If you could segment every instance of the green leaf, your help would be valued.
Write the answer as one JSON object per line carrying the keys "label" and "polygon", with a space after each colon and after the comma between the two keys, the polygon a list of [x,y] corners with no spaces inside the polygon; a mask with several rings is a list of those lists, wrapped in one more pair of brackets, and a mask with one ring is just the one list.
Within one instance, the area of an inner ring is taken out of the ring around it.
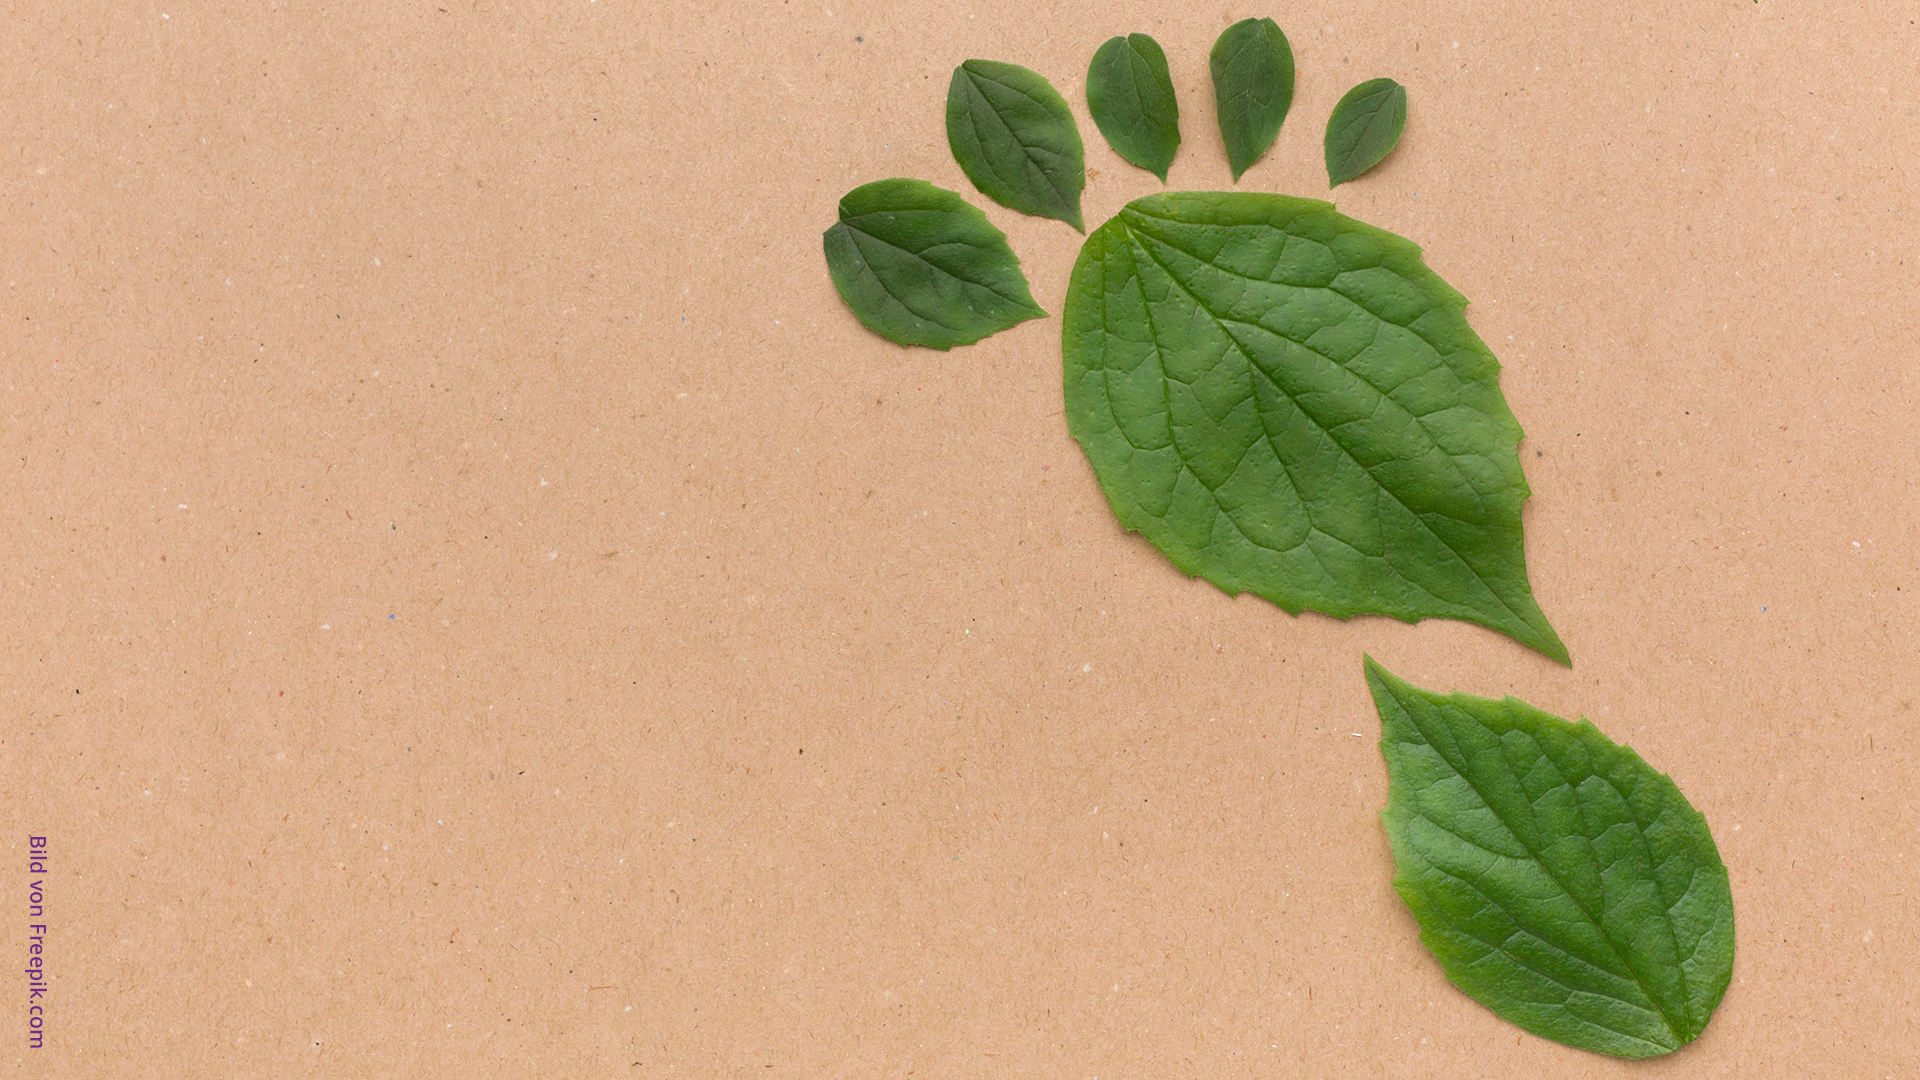
{"label": "green leaf", "polygon": [[1327,202],[1263,193],[1167,193],[1136,200],[1087,238],[1072,274],[1063,332],[1067,418],[1123,526],[1140,532],[1188,574],[1203,576],[1231,594],[1251,590],[1293,613],[1310,608],[1336,617],[1375,612],[1410,621],[1437,615],[1489,626],[1565,664],[1568,654],[1532,598],[1523,561],[1520,505],[1527,494],[1515,447],[1522,434],[1497,386],[1498,363],[1462,316],[1466,300],[1425,267],[1415,244],[1338,213]]}
{"label": "green leaf", "polygon": [[1368,658],[1365,672],[1382,719],[1391,794],[1382,816],[1396,865],[1394,884],[1421,925],[1422,938],[1455,984],[1504,1018],[1534,1033],[1573,1046],[1634,1059],[1669,1053],[1700,1034],[1729,984],[1734,948],[1734,919],[1728,875],[1704,820],[1669,778],[1583,720],[1574,724],[1509,697],[1500,701],[1429,693],[1401,681]]}
{"label": "green leaf", "polygon": [[1087,93],[1089,109],[1099,129],[1116,152],[1131,163],[1155,173],[1164,183],[1179,144],[1178,107],[1166,57],[1158,42],[1143,33],[1111,38],[1097,50],[1088,72]]}
{"label": "green leaf", "polygon": [[1357,85],[1344,96],[1331,113],[1324,140],[1325,155],[1330,186],[1335,186],[1358,177],[1377,165],[1397,144],[1405,125],[1407,104],[1405,87],[1390,78],[1378,78]]}
{"label": "green leaf", "polygon": [[1267,150],[1276,137],[1291,104],[1295,80],[1293,57],[1286,37],[1270,18],[1242,20],[1223,32],[1211,50],[1210,67],[1215,90],[1217,117],[1235,181]]}
{"label": "green leaf", "polygon": [[829,270],[841,295],[867,328],[898,343],[943,349],[973,342],[1025,320],[1047,314],[1033,300],[1017,259],[1000,231],[956,193],[914,179],[887,179],[862,185],[845,195],[839,205],[840,221],[825,231],[822,241]]}
{"label": "green leaf", "polygon": [[976,188],[1001,204],[1024,213],[1061,220],[1084,232],[1080,203],[1084,182],[1084,150],[1068,104],[1041,75],[1018,65],[974,59],[957,67],[950,84],[946,116],[951,151]]}

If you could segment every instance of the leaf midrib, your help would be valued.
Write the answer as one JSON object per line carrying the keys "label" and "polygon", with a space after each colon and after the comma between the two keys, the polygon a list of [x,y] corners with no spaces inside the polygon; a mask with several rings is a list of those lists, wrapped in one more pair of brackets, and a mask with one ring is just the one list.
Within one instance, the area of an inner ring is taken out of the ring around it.
{"label": "leaf midrib", "polygon": [[1157,133],[1163,136],[1176,137],[1178,133],[1166,127],[1148,115],[1145,98],[1141,93],[1142,85],[1151,85],[1156,92],[1154,96],[1157,103],[1173,102],[1174,97],[1170,86],[1161,82],[1159,75],[1165,64],[1164,55],[1160,61],[1160,67],[1156,67],[1151,56],[1133,44],[1133,38],[1129,36],[1127,47],[1129,59],[1130,85],[1134,92],[1136,106],[1143,120]]}
{"label": "leaf midrib", "polygon": [[[1164,349],[1161,344],[1153,314],[1143,288],[1141,298],[1141,309],[1146,320],[1162,388],[1162,402],[1171,418],[1171,397],[1166,392],[1166,383],[1179,381],[1167,374]],[[1354,546],[1341,538],[1319,527],[1314,523],[1308,502],[1301,490],[1290,463],[1275,450],[1275,456],[1307,518],[1308,533],[1295,548],[1306,546],[1314,533],[1325,535],[1350,547]],[[1219,517],[1223,519],[1248,542],[1257,547],[1283,554],[1285,549],[1276,549],[1260,541],[1247,532],[1221,502],[1217,489],[1201,481],[1200,486],[1207,491]],[[1192,468],[1180,452],[1176,438],[1170,441],[1169,448],[1181,458],[1182,468],[1193,474]],[[1144,252],[1144,246],[1138,244],[1128,229],[1129,249],[1138,248]],[[1250,446],[1237,463],[1231,473],[1236,473],[1245,462],[1246,454],[1251,452]],[[1116,428],[1131,446],[1131,441],[1116,418]],[[1138,276],[1137,260],[1134,270],[1136,281]],[[1314,553],[1316,562],[1320,562],[1318,553]],[[1327,569],[1322,562],[1323,573]],[[1196,481],[1201,480],[1195,472]]]}
{"label": "leaf midrib", "polygon": [[[1193,302],[1197,309],[1205,313],[1215,324],[1252,371],[1257,373],[1278,392],[1287,397],[1314,426],[1328,437],[1329,441],[1370,478],[1378,489],[1386,493],[1408,513],[1431,536],[1450,552],[1470,574],[1473,580],[1523,626],[1546,640],[1524,613],[1514,608],[1507,598],[1492,588],[1488,579],[1464,557],[1458,549],[1427,522],[1421,512],[1415,510],[1392,488],[1373,477],[1372,469],[1359,460],[1351,448],[1303,407],[1291,392],[1274,381],[1253,358],[1238,338],[1227,329],[1224,318],[1215,312],[1143,243],[1135,241],[1135,245],[1165,274],[1169,281]],[[1402,574],[1403,578],[1443,603],[1453,603],[1434,594],[1420,583]],[[1133,240],[1133,230],[1122,221],[1122,227],[1126,228],[1129,238]],[[1344,368],[1331,358],[1320,354],[1329,361]],[[1303,348],[1312,348],[1303,344]]]}
{"label": "leaf midrib", "polygon": [[[1683,1045],[1689,1040],[1683,1033],[1684,1027],[1677,1023],[1674,1015],[1628,960],[1620,945],[1602,922],[1532,846],[1528,844],[1508,822],[1505,815],[1498,810],[1475,781],[1430,735],[1415,716],[1415,709],[1410,709],[1396,688],[1391,688],[1405,718],[1420,734],[1424,741],[1472,791],[1482,806],[1492,813],[1501,826],[1520,848],[1528,853],[1532,860],[1574,905],[1596,930],[1646,999],[1653,1004],[1661,1019],[1675,1039],[1675,1046]],[[1662,908],[1662,919],[1667,922],[1669,934],[1677,941],[1678,935],[1673,933],[1670,910]],[[1688,995],[1686,983],[1684,977],[1678,981],[1683,999]],[[1644,830],[1635,818],[1634,824],[1644,843]],[[1422,814],[1422,819],[1443,829],[1443,825]],[[1611,781],[1597,773],[1591,775],[1611,785]],[[1583,838],[1591,845],[1593,838],[1583,833]],[[1567,780],[1570,788],[1578,787]],[[1445,830],[1453,836],[1452,830]],[[1556,772],[1560,767],[1555,763]]]}
{"label": "leaf midrib", "polygon": [[[1459,926],[1450,926],[1448,930],[1458,933],[1503,956],[1518,966],[1574,993],[1595,994],[1591,988],[1573,986],[1557,976],[1534,966],[1506,948],[1504,943],[1496,944]],[[1516,934],[1523,933],[1565,955],[1575,955],[1521,925],[1510,910],[1501,904],[1476,881],[1427,861],[1426,865],[1445,876],[1461,883],[1512,919],[1517,927]],[[1579,1021],[1612,1033],[1625,1039],[1659,1048],[1665,1053],[1684,1045],[1685,1039],[1670,1044],[1660,1043],[1594,1019],[1575,1017]],[[1671,1021],[1660,1009],[1659,1003],[1647,994],[1647,1000],[1655,1007],[1650,1010],[1608,994],[1610,999],[1656,1017],[1673,1033]],[[1423,820],[1462,840],[1467,840],[1424,815]],[[1635,985],[1644,987],[1629,969],[1629,976]],[[1568,1011],[1563,1003],[1559,1008]]]}
{"label": "leaf midrib", "polygon": [[[921,253],[905,247],[853,224],[856,218],[842,218],[840,224],[845,225],[849,231],[868,238],[911,257],[933,270],[1002,299],[1022,310],[1036,310],[1038,305],[1020,298],[1008,296],[988,284],[965,277],[928,259]],[[881,283],[889,295],[899,299],[874,270],[863,254],[861,265]],[[955,331],[960,329],[914,312],[916,316]],[[956,245],[981,250],[977,246],[953,240]],[[901,305],[911,312],[912,308],[900,299]]]}
{"label": "leaf midrib", "polygon": [[[1442,346],[1407,324],[1392,322],[1384,317],[1376,314],[1349,296],[1336,290],[1332,290],[1330,286],[1322,286],[1300,285],[1289,282],[1281,282],[1263,281],[1249,277],[1193,252],[1180,247],[1169,241],[1154,237],[1159,242],[1184,254],[1198,262],[1231,276],[1259,284],[1278,284],[1300,289],[1323,288],[1335,293],[1362,310],[1375,317],[1380,323],[1393,325],[1416,335],[1423,342],[1435,350],[1436,354],[1441,354]],[[1149,213],[1135,204],[1130,204],[1124,210],[1141,217],[1175,226],[1194,224],[1177,218],[1161,216]],[[1451,363],[1446,363],[1446,357],[1442,355],[1443,364],[1454,374],[1455,378],[1464,384],[1469,380],[1461,379],[1459,373]],[[1369,382],[1369,385],[1384,396],[1390,396],[1387,391]],[[1285,229],[1267,222],[1261,222],[1269,227],[1281,232],[1286,233]],[[1396,270],[1388,270],[1405,281],[1407,276]],[[1287,233],[1288,236],[1310,241],[1310,238],[1297,236],[1299,234]],[[1289,338],[1304,347],[1311,348],[1304,342]],[[1379,268],[1384,269],[1389,269],[1382,264]],[[1326,357],[1331,362],[1335,362],[1330,357]],[[1423,416],[1416,416],[1417,419],[1423,419]],[[1331,211],[1330,203],[1326,208]],[[1465,301],[1461,299],[1460,303],[1464,305]]]}
{"label": "leaf midrib", "polygon": [[[1441,357],[1441,366],[1447,370],[1461,387],[1469,384],[1474,380],[1464,377],[1442,350],[1442,346],[1409,324],[1394,322],[1372,311],[1353,297],[1327,286],[1300,285],[1289,282],[1265,281],[1248,276],[1162,238],[1148,234],[1155,241],[1224,274],[1255,284],[1278,285],[1302,290],[1319,289],[1332,292],[1365,313],[1373,317],[1379,325],[1393,325],[1414,335]],[[1257,323],[1231,318],[1206,309],[1211,317],[1224,329],[1228,324],[1252,326],[1285,339],[1319,356],[1342,369],[1385,398],[1408,408],[1392,397],[1392,392],[1374,382],[1363,374],[1341,363],[1302,340],[1281,334]],[[1502,419],[1501,415],[1487,412],[1476,405],[1470,405],[1463,401],[1444,410],[1436,410],[1426,413],[1417,413],[1407,408],[1409,414],[1435,446],[1444,450],[1440,438],[1427,423],[1428,418],[1436,413],[1462,407],[1470,408],[1484,416],[1496,421]],[[1455,465],[1456,477],[1482,498],[1494,498],[1500,492],[1482,490],[1472,475],[1458,468],[1453,454],[1447,452],[1449,463]],[[1174,225],[1190,224],[1174,218],[1156,216],[1130,204],[1125,210],[1141,217]],[[1429,513],[1469,525],[1484,526],[1484,523],[1446,513],[1440,510],[1434,510]],[[1504,418],[1515,425],[1513,433],[1516,443],[1522,434],[1508,412]],[[1388,270],[1403,280],[1408,280],[1406,275],[1396,270]],[[1163,269],[1171,276],[1173,272],[1162,263]],[[1272,228],[1285,233],[1281,227],[1267,224]],[[1191,290],[1183,289],[1190,296],[1194,296]],[[1287,233],[1291,237],[1301,238],[1297,234]],[[1453,356],[1464,350],[1455,350]],[[1328,431],[1331,438],[1331,429],[1322,428]],[[1382,264],[1379,269],[1388,269]],[[1524,478],[1520,483],[1524,486]],[[1378,327],[1375,331],[1377,337]]]}
{"label": "leaf midrib", "polygon": [[[1244,33],[1223,61],[1222,68],[1227,81],[1238,83],[1229,94],[1219,98],[1218,108],[1232,107],[1242,112],[1235,120],[1244,122],[1250,110],[1239,102],[1249,102],[1262,106],[1277,104],[1278,96],[1268,99],[1257,96],[1254,91],[1263,83],[1253,73],[1236,69],[1249,51],[1265,46],[1270,46],[1262,27],[1256,25],[1250,32]],[[1272,51],[1268,48],[1269,58]]]}
{"label": "leaf midrib", "polygon": [[1386,87],[1355,100],[1351,106],[1352,116],[1358,121],[1339,134],[1354,133],[1352,138],[1345,140],[1348,144],[1335,150],[1342,158],[1342,167],[1350,167],[1350,160],[1366,137],[1371,134],[1373,124],[1380,119],[1382,110],[1391,96],[1393,87]]}
{"label": "leaf midrib", "polygon": [[[979,102],[1021,150],[1028,165],[1038,172],[1047,190],[1051,192],[1061,214],[1071,214],[1073,210],[1066,191],[1061,188],[1052,174],[1052,167],[1036,156],[1036,151],[1052,156],[1058,156],[1052,148],[1028,141],[1017,132],[998,108],[986,95],[979,84],[986,83],[1000,87],[1025,99],[1051,118],[1055,118],[1052,110],[1046,102],[1023,89],[964,66],[962,70],[968,75],[971,90]],[[978,110],[970,110],[968,118],[973,127],[976,143],[981,146],[983,159],[992,167],[991,157],[985,153],[985,144],[981,137]],[[998,177],[1004,182],[1014,185],[1004,177]]]}

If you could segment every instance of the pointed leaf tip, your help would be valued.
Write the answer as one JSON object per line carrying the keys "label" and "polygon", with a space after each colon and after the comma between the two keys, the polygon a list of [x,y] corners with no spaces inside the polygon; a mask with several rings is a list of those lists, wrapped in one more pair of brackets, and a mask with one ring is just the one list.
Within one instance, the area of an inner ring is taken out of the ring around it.
{"label": "pointed leaf tip", "polygon": [[1140,532],[1186,573],[1205,577],[1229,593],[1253,591],[1293,613],[1308,608],[1341,618],[1369,612],[1411,621],[1437,616],[1475,621],[1565,663],[1567,653],[1532,596],[1524,561],[1520,510],[1527,493],[1516,448],[1521,433],[1497,386],[1498,363],[1463,318],[1464,301],[1424,265],[1413,243],[1342,215],[1322,201],[1255,193],[1169,193],[1136,200],[1088,237],[1072,275],[1063,327],[1064,379],[1069,422],[1123,526]]}
{"label": "pointed leaf tip", "polygon": [[1330,186],[1337,186],[1360,176],[1381,162],[1395,147],[1404,129],[1407,112],[1407,97],[1405,88],[1390,78],[1378,78],[1360,84],[1348,92],[1335,107],[1329,119],[1324,141],[1324,151]]}
{"label": "pointed leaf tip", "polygon": [[957,162],[979,190],[1001,204],[1024,213],[1061,220],[1085,233],[1080,201],[1085,182],[1083,145],[1070,109],[1058,92],[1040,75],[1016,64],[974,59],[957,66],[950,83],[946,114],[950,147]]}
{"label": "pointed leaf tip", "polygon": [[1652,769],[1631,748],[1614,743],[1588,721],[1568,722],[1511,697],[1500,700],[1430,693],[1399,680],[1369,658],[1365,669],[1382,723],[1382,749],[1389,771],[1389,800],[1381,815],[1397,867],[1394,885],[1421,926],[1421,937],[1455,985],[1517,1026],[1568,1045],[1634,1059],[1666,1054],[1699,1036],[1731,981],[1734,917],[1728,874],[1705,823],[1670,778]]}
{"label": "pointed leaf tip", "polygon": [[1045,313],[1035,301],[1004,234],[958,194],[918,180],[895,178],[862,185],[841,198],[838,222],[822,234],[823,251],[837,290],[862,323],[875,332],[902,345],[921,345],[942,350],[975,341]]}
{"label": "pointed leaf tip", "polygon": [[1215,92],[1217,119],[1235,182],[1266,152],[1278,134],[1291,105],[1295,82],[1294,61],[1287,38],[1271,18],[1250,18],[1231,25],[1218,38],[1210,53],[1210,70]]}
{"label": "pointed leaf tip", "polygon": [[1109,39],[1095,54],[1088,73],[1087,94],[1089,109],[1099,129],[1115,152],[1129,162],[1154,173],[1164,183],[1181,140],[1178,125],[1178,106],[1165,53],[1154,39],[1141,33]]}

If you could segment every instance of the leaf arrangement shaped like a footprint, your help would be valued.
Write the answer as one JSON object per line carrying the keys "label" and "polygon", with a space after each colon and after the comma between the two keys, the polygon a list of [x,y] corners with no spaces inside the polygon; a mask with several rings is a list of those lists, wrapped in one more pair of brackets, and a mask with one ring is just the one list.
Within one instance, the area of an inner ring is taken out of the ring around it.
{"label": "leaf arrangement shaped like a footprint", "polygon": [[[1063,338],[1067,417],[1117,515],[1186,571],[1231,592],[1253,591],[1291,612],[1457,618],[1492,628],[1565,664],[1568,653],[1532,597],[1524,566],[1520,507],[1528,492],[1515,450],[1522,433],[1498,390],[1497,361],[1461,315],[1466,301],[1423,264],[1417,246],[1316,201],[1273,194],[1166,194],[1133,201],[1085,242],[1068,291]],[[899,343],[949,349],[1042,316],[1003,234],[959,195],[920,181],[889,178],[850,191],[823,242],[834,283],[866,326]],[[1080,228],[1085,152],[1070,106],[1043,76],[1016,64],[971,59],[954,69],[945,112],[950,147],[966,175],[996,203]],[[1146,34],[1107,40],[1089,64],[1085,98],[1098,127],[1122,157],[1164,179],[1181,142],[1178,104],[1164,50]],[[1296,73],[1287,37],[1271,19],[1245,19],[1224,31],[1209,55],[1220,132],[1236,180],[1270,149],[1291,107]],[[1387,155],[1405,122],[1405,90],[1391,80],[1372,80],[1349,94],[1328,123],[1326,161],[1336,182],[1357,176]]]}
{"label": "leaf arrangement shaped like a footprint", "polygon": [[[1341,214],[1326,201],[1259,192],[1169,192],[1136,199],[1085,238],[1067,289],[1062,331],[1064,414],[1116,516],[1182,569],[1230,593],[1255,592],[1291,613],[1462,619],[1494,630],[1564,665],[1570,656],[1533,597],[1524,560],[1520,428],[1498,387],[1499,362],[1465,320],[1466,299],[1427,267],[1413,242]],[[1368,659],[1365,670],[1380,714],[1392,796],[1383,814],[1402,895],[1450,980],[1512,1023],[1565,1044],[1629,1058],[1669,1053],[1699,1035],[1730,981],[1734,924],[1727,874],[1701,816],[1670,781],[1587,723],[1573,725],[1518,702],[1432,695],[1399,680]],[[850,308],[873,331],[901,344],[950,349],[1042,316],[1005,236],[960,195],[917,180],[885,179],[850,191],[822,241],[833,280]],[[970,181],[997,204],[1083,229],[1084,148],[1069,104],[1040,74],[1014,64],[969,59],[954,71],[945,113],[951,151]],[[1179,106],[1166,54],[1150,36],[1114,36],[1094,53],[1085,82],[1088,112],[1116,154],[1165,181],[1181,142]],[[1235,183],[1272,147],[1294,99],[1294,54],[1272,19],[1247,19],[1226,28],[1208,57],[1221,139]],[[1358,84],[1332,110],[1323,140],[1329,187],[1355,180],[1389,156],[1407,123],[1407,89],[1386,77]]]}

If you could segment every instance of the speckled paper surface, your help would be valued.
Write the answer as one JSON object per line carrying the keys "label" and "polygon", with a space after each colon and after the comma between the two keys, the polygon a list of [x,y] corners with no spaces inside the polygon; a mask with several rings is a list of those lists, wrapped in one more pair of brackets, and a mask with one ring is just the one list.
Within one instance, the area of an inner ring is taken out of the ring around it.
{"label": "speckled paper surface", "polygon": [[[1920,444],[1918,440],[1920,17],[1896,4],[1307,3],[1281,7],[1034,3],[428,3],[13,5],[0,35],[0,843],[7,859],[0,1067],[19,1077],[351,1076],[1899,1077],[1920,1063],[1916,881],[1920,881]],[[1319,144],[1328,110],[1352,84],[1386,74],[1409,88],[1406,137],[1380,168],[1335,193],[1341,210],[1418,241],[1503,363],[1502,388],[1525,429],[1527,559],[1536,594],[1574,656],[1571,670],[1465,623],[1298,617],[1189,579],[1116,523],[1061,415],[1059,313],[1079,235],[980,198],[947,152],[942,115],[950,70],[972,56],[1031,66],[1067,96],[1087,145],[1089,227],[1160,184],[1110,151],[1085,111],[1085,65],[1109,35],[1151,32],[1168,52],[1185,133],[1171,189],[1230,186],[1205,74],[1208,47],[1230,21],[1271,14],[1291,38],[1299,85],[1279,141],[1239,187],[1328,198]],[[1732,989],[1699,1042],[1663,1060],[1625,1064],[1524,1035],[1447,984],[1390,885],[1377,724],[1360,670],[1365,651],[1408,680],[1587,716],[1673,777],[1709,820],[1731,874],[1740,930]],[[1049,317],[949,353],[896,347],[866,332],[834,294],[819,248],[840,194],[888,175],[962,191],[1008,234]],[[44,937],[43,1046],[29,1048],[29,925]]]}

